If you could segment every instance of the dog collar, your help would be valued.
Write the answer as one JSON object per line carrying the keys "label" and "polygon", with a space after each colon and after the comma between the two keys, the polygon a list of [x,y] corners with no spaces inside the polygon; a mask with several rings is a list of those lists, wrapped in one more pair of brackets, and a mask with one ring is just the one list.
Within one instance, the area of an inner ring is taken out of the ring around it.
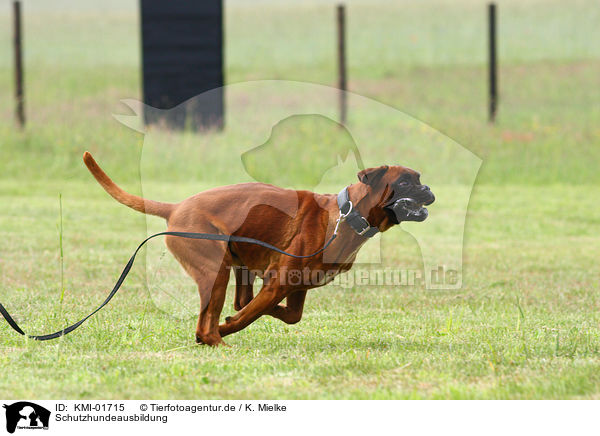
{"label": "dog collar", "polygon": [[355,209],[353,204],[349,198],[348,187],[346,187],[340,191],[337,197],[337,202],[340,212],[340,217],[341,221],[346,221],[349,225],[358,235],[370,238],[380,231],[377,227],[372,227],[367,220]]}

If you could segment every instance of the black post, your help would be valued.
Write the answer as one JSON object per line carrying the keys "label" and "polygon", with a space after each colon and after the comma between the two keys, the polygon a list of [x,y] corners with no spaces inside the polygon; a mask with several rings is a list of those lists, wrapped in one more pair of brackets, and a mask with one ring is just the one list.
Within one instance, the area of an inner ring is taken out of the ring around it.
{"label": "black post", "polygon": [[18,123],[21,128],[25,125],[24,100],[23,79],[22,49],[21,22],[21,4],[19,0],[13,0],[14,32],[14,51],[15,73],[15,88],[16,110],[16,118]]}
{"label": "black post", "polygon": [[493,2],[488,5],[489,42],[489,122],[494,123],[496,117],[498,97],[497,88],[497,65],[496,42],[496,6]]}
{"label": "black post", "polygon": [[345,125],[347,117],[347,99],[346,92],[347,88],[346,69],[346,58],[345,29],[345,7],[342,3],[337,6],[337,30],[338,42],[337,46],[338,50],[338,87],[340,91],[339,94],[340,116],[340,123]]}

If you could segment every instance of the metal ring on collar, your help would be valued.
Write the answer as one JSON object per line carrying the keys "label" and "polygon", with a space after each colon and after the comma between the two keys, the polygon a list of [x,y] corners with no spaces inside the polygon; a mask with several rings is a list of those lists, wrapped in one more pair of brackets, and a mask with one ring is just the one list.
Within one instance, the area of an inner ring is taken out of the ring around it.
{"label": "metal ring on collar", "polygon": [[343,219],[347,217],[352,211],[353,209],[353,205],[352,201],[348,200],[348,203],[346,203],[350,205],[348,212],[345,213],[344,214],[340,208],[340,214],[342,218]]}

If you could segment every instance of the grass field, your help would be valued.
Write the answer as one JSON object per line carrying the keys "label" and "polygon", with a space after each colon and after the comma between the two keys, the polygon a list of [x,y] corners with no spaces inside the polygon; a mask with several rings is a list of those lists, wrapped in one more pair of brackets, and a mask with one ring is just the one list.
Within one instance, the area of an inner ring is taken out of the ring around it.
{"label": "grass field", "polygon": [[[501,103],[497,125],[488,125],[485,110],[485,2],[465,0],[414,3],[348,2],[350,89],[414,116],[476,153],[484,160],[470,202],[465,231],[463,288],[455,291],[428,291],[419,286],[334,288],[330,286],[309,292],[303,321],[291,327],[267,317],[225,340],[233,347],[215,349],[193,345],[195,318],[177,319],[157,308],[148,294],[143,260],[135,266],[123,289],[108,307],[76,332],[60,340],[43,344],[25,340],[0,322],[0,396],[15,398],[262,398],[596,398],[600,397],[599,229],[600,92],[600,13],[594,1],[499,2],[500,79]],[[139,194],[142,136],[116,122],[110,114],[129,112],[118,100],[139,97],[139,63],[136,2],[78,2],[61,0],[50,7],[39,0],[25,3],[28,128],[20,133],[13,125],[9,31],[0,34],[0,300],[28,332],[46,334],[80,318],[103,300],[134,248],[146,234],[144,217],[114,202],[97,186],[81,163],[81,153],[88,148],[123,187]],[[261,2],[261,11],[245,1],[227,2],[227,83],[261,79],[299,80],[328,85],[335,84],[333,4]],[[152,175],[172,193],[193,192],[232,181],[236,175],[218,168],[182,178],[172,167]],[[397,228],[384,236],[385,265],[411,269],[421,264],[419,249],[411,236]],[[65,298],[60,305],[59,192],[62,196]],[[227,154],[230,141],[242,138],[227,132],[207,136],[216,143],[214,155]],[[10,29],[7,6],[0,13],[0,29]],[[378,141],[398,141],[388,132],[376,132]],[[353,180],[342,179],[325,188],[334,191]],[[382,151],[374,145],[361,151],[377,156]],[[224,315],[233,311],[230,297]],[[436,220],[434,204],[429,220]]]}

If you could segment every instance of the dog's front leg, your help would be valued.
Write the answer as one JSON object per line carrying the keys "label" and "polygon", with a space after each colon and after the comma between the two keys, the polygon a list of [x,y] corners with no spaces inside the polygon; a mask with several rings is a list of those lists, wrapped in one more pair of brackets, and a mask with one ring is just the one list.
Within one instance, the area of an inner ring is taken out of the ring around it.
{"label": "dog's front leg", "polygon": [[307,292],[306,290],[299,290],[287,296],[286,305],[287,306],[277,305],[270,311],[267,314],[280,320],[288,324],[294,324],[300,321],[302,316],[305,299]]}
{"label": "dog's front leg", "polygon": [[272,284],[264,285],[260,292],[249,303],[233,316],[226,318],[226,323],[219,325],[219,331],[221,337],[231,334],[243,329],[264,314],[268,313],[271,310],[285,297],[284,291],[278,283]]}

